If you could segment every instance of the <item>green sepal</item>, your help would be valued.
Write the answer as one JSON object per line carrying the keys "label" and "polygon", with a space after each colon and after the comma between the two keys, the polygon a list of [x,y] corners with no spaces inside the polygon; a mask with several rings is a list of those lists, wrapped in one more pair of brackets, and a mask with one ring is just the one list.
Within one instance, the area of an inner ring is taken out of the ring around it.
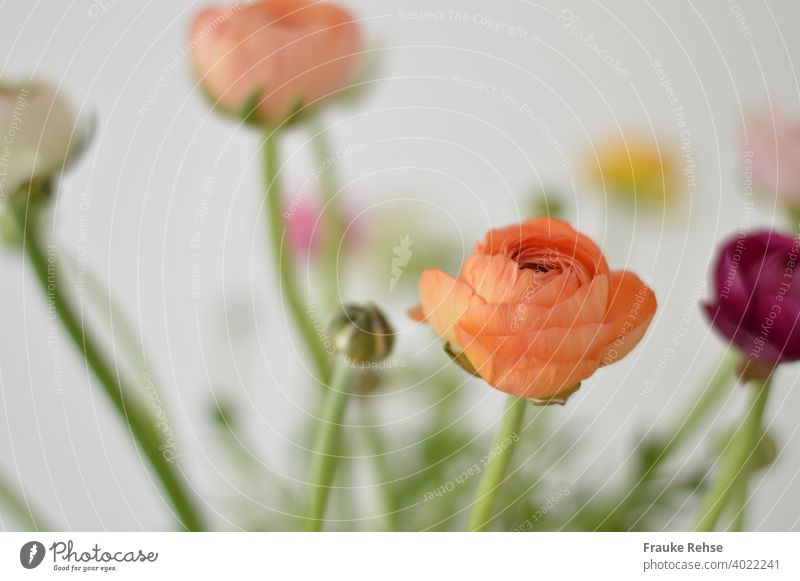
{"label": "green sepal", "polygon": [[257,110],[262,101],[263,87],[259,87],[250,94],[239,111],[238,116],[243,122],[249,125],[256,125],[260,126],[261,124],[256,117]]}
{"label": "green sepal", "polygon": [[444,343],[444,352],[460,367],[473,376],[483,379],[476,369],[463,352],[456,353],[452,348],[449,342]]}

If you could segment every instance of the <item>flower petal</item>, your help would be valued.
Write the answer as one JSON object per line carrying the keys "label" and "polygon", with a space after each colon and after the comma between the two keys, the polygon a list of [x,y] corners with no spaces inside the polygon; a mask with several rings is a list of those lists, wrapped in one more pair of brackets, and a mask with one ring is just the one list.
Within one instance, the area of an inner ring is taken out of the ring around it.
{"label": "flower petal", "polygon": [[597,324],[603,322],[607,308],[609,293],[609,281],[607,275],[600,276],[584,286],[578,286],[577,278],[567,275],[560,279],[561,284],[551,283],[527,297],[522,301],[514,303],[492,304],[473,308],[466,312],[459,322],[470,334],[477,337],[490,336],[500,337],[516,336],[527,342],[532,342],[537,332],[544,328],[553,328],[566,329],[592,323]]}
{"label": "flower petal", "polygon": [[458,278],[474,289],[477,294],[489,303],[500,303],[513,301],[520,292],[517,288],[521,273],[516,263],[502,255],[493,255],[474,253],[465,261]]}
{"label": "flower petal", "polygon": [[523,223],[499,229],[492,230],[485,236],[484,240],[476,245],[475,251],[486,254],[504,254],[508,256],[517,255],[527,249],[547,250],[561,261],[570,264],[584,275],[584,280],[588,280],[598,274],[608,273],[609,269],[601,250],[591,239],[573,229],[568,223],[548,218],[537,218]]}
{"label": "flower petal", "polygon": [[420,279],[421,306],[425,319],[439,336],[452,345],[458,345],[453,327],[455,323],[470,306],[476,306],[484,303],[468,285],[455,279],[438,269],[424,270]]}
{"label": "flower petal", "polygon": [[592,375],[599,366],[599,361],[588,359],[566,362],[542,360],[532,357],[500,357],[477,342],[472,342],[464,353],[480,375],[492,386],[500,390],[520,397],[531,398],[544,398],[551,397],[576,386],[581,381]]}
{"label": "flower petal", "polygon": [[656,294],[636,275],[627,271],[617,271],[611,273],[611,286],[608,309],[604,325],[608,330],[612,340],[596,356],[602,360],[604,365],[610,364],[628,354],[640,341],[650,324],[657,308]]}

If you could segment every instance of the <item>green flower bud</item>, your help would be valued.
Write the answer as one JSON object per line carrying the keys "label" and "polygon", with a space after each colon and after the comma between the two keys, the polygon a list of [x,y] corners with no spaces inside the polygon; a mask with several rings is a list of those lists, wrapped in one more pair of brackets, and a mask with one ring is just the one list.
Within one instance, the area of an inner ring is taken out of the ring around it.
{"label": "green flower bud", "polygon": [[380,388],[385,375],[373,369],[365,369],[358,374],[353,383],[352,393],[359,396],[367,396],[373,394],[376,390]]}
{"label": "green flower bud", "polygon": [[394,341],[394,331],[382,312],[373,304],[369,303],[365,306],[353,305],[345,305],[342,309],[341,313],[334,317],[329,327],[329,332],[333,345],[337,351],[353,362],[358,364],[375,363],[385,359],[391,351]]}

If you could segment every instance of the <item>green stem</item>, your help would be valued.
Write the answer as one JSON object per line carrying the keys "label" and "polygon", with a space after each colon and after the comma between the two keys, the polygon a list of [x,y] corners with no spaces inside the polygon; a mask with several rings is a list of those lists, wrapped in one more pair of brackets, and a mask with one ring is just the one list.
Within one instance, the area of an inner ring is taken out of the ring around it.
{"label": "green stem", "polygon": [[225,455],[233,461],[247,480],[248,484],[254,489],[256,489],[259,465],[250,449],[245,443],[238,429],[233,415],[227,405],[217,400],[216,409],[214,415],[214,419],[221,433],[222,442],[226,449]]}
{"label": "green stem", "polygon": [[102,352],[83,325],[82,320],[62,294],[55,264],[41,246],[37,229],[37,216],[32,214],[31,219],[27,218],[27,204],[12,203],[13,211],[24,239],[24,250],[51,305],[57,313],[69,335],[82,354],[86,363],[92,370],[114,406],[129,428],[132,435],[147,459],[165,491],[171,500],[182,526],[191,531],[201,530],[203,526],[198,512],[194,505],[192,496],[182,475],[175,465],[163,454],[160,447],[166,444],[149,415],[130,399],[130,391],[126,389],[112,366],[106,362]]}
{"label": "green stem", "polygon": [[735,377],[735,371],[741,360],[739,355],[731,351],[726,353],[707,382],[699,397],[686,412],[682,414],[683,420],[675,433],[665,445],[650,467],[651,471],[675,451],[697,429],[708,414],[717,407],[717,403],[728,390]]}
{"label": "green stem", "polygon": [[18,493],[14,486],[9,483],[0,475],[0,503],[5,504],[11,515],[17,522],[28,530],[33,531],[40,531],[55,530],[46,523],[46,521],[35,513],[26,498]]}
{"label": "green stem", "polygon": [[763,434],[761,427],[763,415],[770,387],[769,380],[757,381],[751,386],[753,398],[745,413],[743,420],[738,426],[725,450],[721,459],[719,472],[707,494],[700,511],[700,516],[694,530],[699,531],[710,531],[714,529],[723,511],[736,488],[738,478],[745,477],[748,463]]}
{"label": "green stem", "polygon": [[364,419],[366,435],[364,439],[368,447],[374,470],[378,483],[385,512],[385,518],[387,526],[386,532],[393,532],[398,530],[398,512],[400,504],[393,491],[391,470],[388,465],[386,453],[387,447],[381,428],[377,423],[376,419],[372,413],[373,402],[368,400],[361,403],[362,414]]}
{"label": "green stem", "polygon": [[500,486],[503,482],[510,462],[514,446],[519,437],[519,432],[528,402],[524,399],[509,395],[502,421],[489,456],[488,464],[484,466],[484,472],[468,523],[468,531],[483,531],[491,518],[492,510],[495,498]]}
{"label": "green stem", "polygon": [[[149,359],[140,339],[120,307],[113,299],[103,284],[93,273],[91,269],[85,269],[82,274],[83,278],[82,282],[87,295],[87,303],[92,306],[107,328],[108,334],[121,349],[132,369],[136,374],[136,382],[150,389],[157,389],[154,384],[144,385],[143,377],[152,375],[148,363]],[[78,259],[70,253],[65,253],[68,259],[64,261],[69,271],[68,273],[77,286],[80,275]]]}
{"label": "green stem", "polygon": [[706,381],[698,397],[684,413],[680,415],[682,419],[673,436],[654,452],[652,456],[648,456],[649,463],[644,466],[642,473],[634,484],[616,504],[612,510],[597,524],[597,528],[616,526],[624,521],[631,511],[643,503],[652,504],[655,498],[660,498],[662,491],[655,491],[650,489],[651,482],[658,469],[699,427],[710,412],[717,408],[718,403],[736,377],[735,372],[740,360],[738,353],[730,351],[725,354]]}
{"label": "green stem", "polygon": [[331,487],[339,457],[338,453],[341,424],[356,370],[342,359],[334,368],[333,376],[325,399],[320,427],[317,433],[311,480],[314,486],[307,515],[306,530],[312,532],[321,531]]}
{"label": "green stem", "polygon": [[795,204],[792,204],[784,206],[785,212],[786,217],[789,224],[789,230],[794,233],[800,233],[800,207]]}
{"label": "green stem", "polygon": [[737,480],[729,502],[731,510],[732,519],[727,530],[740,532],[744,530],[747,499],[748,495],[748,473]]}
{"label": "green stem", "polygon": [[292,269],[293,265],[288,246],[284,238],[285,225],[283,221],[283,206],[280,191],[277,143],[279,135],[276,130],[268,130],[263,143],[264,165],[266,185],[266,206],[268,226],[272,252],[278,277],[288,309],[311,357],[317,377],[322,383],[326,383],[330,375],[330,359],[320,338],[316,333],[307,308],[298,289]]}
{"label": "green stem", "polygon": [[320,279],[322,287],[322,293],[321,302],[324,314],[329,314],[340,304],[339,273],[339,250],[343,247],[344,229],[344,219],[338,190],[334,164],[335,160],[324,129],[319,123],[315,116],[311,118],[310,125],[313,135],[312,144],[318,168],[322,168],[320,176],[320,187],[324,203],[322,227],[323,242],[320,254]]}

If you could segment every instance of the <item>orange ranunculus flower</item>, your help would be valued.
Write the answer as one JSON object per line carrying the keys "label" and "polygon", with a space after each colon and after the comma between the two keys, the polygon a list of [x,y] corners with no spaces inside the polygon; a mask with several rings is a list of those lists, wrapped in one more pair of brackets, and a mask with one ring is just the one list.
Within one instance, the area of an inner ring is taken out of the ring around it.
{"label": "orange ranunculus flower", "polygon": [[653,292],[636,275],[626,271],[611,271],[596,244],[564,222],[547,218],[537,218],[521,224],[491,231],[477,244],[456,279],[437,269],[426,270],[420,279],[421,308],[415,316],[426,321],[448,343],[446,347],[460,363],[499,390],[540,403],[561,403],[601,366],[614,362],[629,353],[643,336],[655,312],[656,300]]}
{"label": "orange ranunculus flower", "polygon": [[190,47],[193,66],[203,86],[220,107],[232,113],[240,113],[247,107],[259,102],[254,118],[266,123],[280,122],[301,105],[309,105],[342,87],[355,70],[361,45],[359,26],[349,13],[337,5],[303,0],[259,0],[251,3],[222,8],[208,8],[198,13],[192,25]]}

